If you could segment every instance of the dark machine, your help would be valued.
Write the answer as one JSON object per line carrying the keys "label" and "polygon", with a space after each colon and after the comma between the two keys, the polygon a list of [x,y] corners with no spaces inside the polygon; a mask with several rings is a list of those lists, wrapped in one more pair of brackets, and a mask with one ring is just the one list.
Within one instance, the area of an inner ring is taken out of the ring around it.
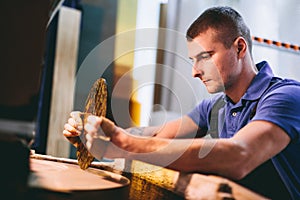
{"label": "dark machine", "polygon": [[9,199],[21,199],[26,198],[28,174],[29,174],[29,165],[30,147],[34,140],[37,126],[38,110],[44,60],[47,24],[59,3],[59,1],[49,0],[37,0],[21,1],[1,1],[0,5],[2,14],[0,21],[1,26],[0,69],[1,67],[0,78],[1,91],[0,100],[0,141],[1,163],[0,171],[1,175],[0,184],[1,196],[9,197]]}

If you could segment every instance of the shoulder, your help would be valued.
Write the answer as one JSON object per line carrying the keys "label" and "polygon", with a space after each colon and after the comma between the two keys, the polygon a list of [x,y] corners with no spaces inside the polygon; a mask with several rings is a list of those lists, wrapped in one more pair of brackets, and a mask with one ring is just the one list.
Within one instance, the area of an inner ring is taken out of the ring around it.
{"label": "shoulder", "polygon": [[256,120],[263,120],[271,122],[282,128],[292,139],[299,138],[300,130],[300,86],[299,82],[292,80],[285,79],[275,82],[268,90],[259,101],[257,108],[256,114],[253,119]]}
{"label": "shoulder", "polygon": [[274,100],[278,100],[283,102],[286,101],[293,101],[300,102],[300,82],[290,79],[281,79],[274,81],[274,82],[269,88],[263,96],[262,99],[270,98],[274,98]]}
{"label": "shoulder", "polygon": [[206,112],[210,112],[212,110],[213,106],[217,104],[218,102],[223,101],[223,100],[225,97],[226,96],[222,93],[218,93],[218,94],[212,96],[211,98],[204,99],[194,108],[197,109],[199,111]]}
{"label": "shoulder", "polygon": [[210,98],[205,99],[200,102],[194,109],[187,114],[193,121],[201,127],[206,127],[208,124],[210,113],[213,107],[219,99],[225,98],[223,93],[219,93],[214,95]]}

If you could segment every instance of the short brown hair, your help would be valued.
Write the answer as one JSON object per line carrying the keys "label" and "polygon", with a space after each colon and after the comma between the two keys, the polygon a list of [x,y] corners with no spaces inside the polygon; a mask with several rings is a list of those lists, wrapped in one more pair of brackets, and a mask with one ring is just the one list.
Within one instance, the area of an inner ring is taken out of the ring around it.
{"label": "short brown hair", "polygon": [[186,39],[191,40],[200,34],[205,32],[210,28],[217,32],[217,40],[223,43],[226,48],[230,47],[235,39],[240,36],[244,38],[249,46],[250,55],[252,51],[252,42],[249,28],[248,28],[243,19],[241,15],[235,10],[229,7],[225,6],[214,7],[210,8],[205,11],[192,23],[188,29],[186,35]]}

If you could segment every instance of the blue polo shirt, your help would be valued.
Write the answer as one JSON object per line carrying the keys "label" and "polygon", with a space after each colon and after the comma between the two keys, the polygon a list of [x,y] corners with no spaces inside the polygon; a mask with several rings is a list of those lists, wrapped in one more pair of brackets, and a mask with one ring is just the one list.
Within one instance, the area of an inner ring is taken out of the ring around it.
{"label": "blue polo shirt", "polygon": [[287,133],[291,139],[291,141],[287,147],[281,152],[272,158],[272,161],[281,178],[288,189],[293,199],[300,199],[300,83],[295,80],[276,78],[267,62],[264,61],[256,65],[259,71],[240,101],[235,104],[234,105],[224,93],[216,95],[210,99],[206,99],[200,102],[188,115],[202,130],[210,130],[209,123],[211,110],[214,104],[220,96],[223,96],[225,102],[225,106],[219,110],[218,126],[219,138],[230,138],[239,130],[252,120],[263,120],[271,122],[282,128]]}

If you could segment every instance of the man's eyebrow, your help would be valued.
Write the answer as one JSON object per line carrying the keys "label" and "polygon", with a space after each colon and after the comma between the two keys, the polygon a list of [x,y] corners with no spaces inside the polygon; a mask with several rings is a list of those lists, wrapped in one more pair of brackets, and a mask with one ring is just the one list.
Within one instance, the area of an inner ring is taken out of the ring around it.
{"label": "man's eyebrow", "polygon": [[[210,50],[212,51],[205,51],[201,52],[198,54],[194,56],[195,58],[198,57],[203,56],[205,54],[210,54],[214,52],[215,51]],[[194,57],[189,57],[189,59],[194,59],[192,58]]]}

